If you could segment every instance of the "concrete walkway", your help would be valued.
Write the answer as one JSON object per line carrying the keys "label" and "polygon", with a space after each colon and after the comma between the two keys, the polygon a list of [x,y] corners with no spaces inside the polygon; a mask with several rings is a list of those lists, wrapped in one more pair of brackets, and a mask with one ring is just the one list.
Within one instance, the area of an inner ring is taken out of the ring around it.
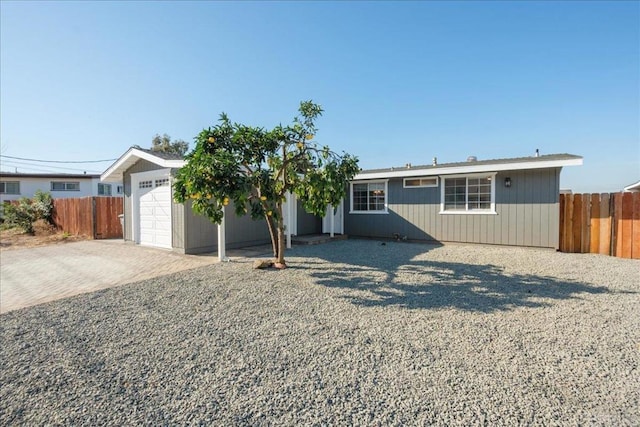
{"label": "concrete walkway", "polygon": [[[192,255],[184,255],[166,250],[138,246],[118,240],[90,240],[77,242],[32,248],[2,251],[0,255],[0,313],[51,301],[79,294],[121,285],[211,264],[218,262],[216,254]],[[239,251],[228,251],[229,257],[244,257],[261,256],[269,251],[262,247]]]}

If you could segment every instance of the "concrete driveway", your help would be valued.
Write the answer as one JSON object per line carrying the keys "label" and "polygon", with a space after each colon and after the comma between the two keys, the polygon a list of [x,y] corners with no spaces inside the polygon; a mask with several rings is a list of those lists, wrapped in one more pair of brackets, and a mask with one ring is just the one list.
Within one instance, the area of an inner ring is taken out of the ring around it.
{"label": "concrete driveway", "polygon": [[0,313],[55,300],[83,293],[90,292],[215,263],[217,259],[216,254],[196,255],[183,255],[165,250],[137,246],[118,240],[92,240],[24,249],[1,251],[0,256]]}

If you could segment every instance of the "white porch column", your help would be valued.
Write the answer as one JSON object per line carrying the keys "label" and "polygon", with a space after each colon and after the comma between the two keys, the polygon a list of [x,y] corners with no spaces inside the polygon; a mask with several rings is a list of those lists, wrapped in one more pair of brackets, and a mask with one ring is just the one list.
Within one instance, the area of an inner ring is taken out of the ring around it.
{"label": "white porch column", "polygon": [[330,205],[330,237],[332,238],[334,237],[335,223],[335,216],[334,209],[333,205]]}
{"label": "white porch column", "polygon": [[226,215],[225,208],[223,205],[222,209],[223,213],[223,217],[221,222],[218,226],[218,258],[220,262],[225,261],[226,259],[226,237],[225,233],[226,225],[225,226],[226,219]]}
{"label": "white porch column", "polygon": [[292,223],[292,219],[293,211],[292,207],[293,201],[292,202],[293,197],[292,193],[288,192],[287,195],[287,205],[286,207],[287,211],[286,232],[286,245],[287,249],[291,249],[292,245],[291,239]]}

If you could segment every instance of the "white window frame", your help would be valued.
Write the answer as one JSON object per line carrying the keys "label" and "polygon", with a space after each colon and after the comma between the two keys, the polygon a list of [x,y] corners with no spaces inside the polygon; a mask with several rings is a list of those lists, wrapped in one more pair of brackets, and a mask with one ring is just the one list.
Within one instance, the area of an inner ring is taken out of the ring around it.
{"label": "white window frame", "polygon": [[[112,185],[110,184],[98,183],[98,195],[101,196],[112,196]],[[107,189],[108,187],[108,190],[105,194],[105,189]]]}
{"label": "white window frame", "polygon": [[[430,188],[437,187],[439,182],[438,176],[433,176],[431,177],[414,177],[404,178],[403,181],[403,188],[413,189],[414,188]],[[420,180],[421,184],[416,186],[412,185],[407,185],[406,181],[410,181],[408,180]],[[435,180],[435,184],[422,184],[423,179],[424,180]]]}
{"label": "white window frame", "polygon": [[[377,180],[355,181],[350,182],[350,214],[388,214],[388,179],[383,180]],[[384,210],[354,210],[353,186],[356,184],[379,184],[384,183]]]}
{"label": "white window frame", "polygon": [[[51,191],[80,191],[80,182],[78,181],[51,181]],[[54,189],[54,184],[63,184],[63,189]],[[75,188],[68,188],[70,187],[77,187]]]}
{"label": "white window frame", "polygon": [[[0,182],[1,187],[0,190],[0,194],[13,195],[20,195],[20,181],[4,181]],[[16,186],[17,190],[16,192],[11,192],[7,191],[7,186],[8,184],[12,184]]]}
{"label": "white window frame", "polygon": [[[495,209],[495,189],[497,172],[491,173],[464,174],[456,175],[448,175],[440,176],[441,186],[441,201],[439,214],[444,215],[496,215],[497,213]],[[479,209],[473,209],[469,210],[468,203],[468,178],[490,178],[491,182],[491,194],[490,209],[481,210]],[[465,205],[465,210],[445,210],[445,189],[446,179],[453,179],[455,178],[466,178]]]}

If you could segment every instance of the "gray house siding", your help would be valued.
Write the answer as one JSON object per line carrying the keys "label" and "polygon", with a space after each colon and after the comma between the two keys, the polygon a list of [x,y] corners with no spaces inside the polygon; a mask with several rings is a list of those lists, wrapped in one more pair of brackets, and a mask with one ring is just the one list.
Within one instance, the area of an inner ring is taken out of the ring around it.
{"label": "gray house siding", "polygon": [[[495,196],[496,214],[479,215],[475,214],[440,214],[440,206],[442,179],[437,187],[427,188],[403,188],[403,179],[391,179],[388,183],[388,214],[349,213],[350,207],[348,198],[345,204],[345,233],[354,236],[385,238],[391,238],[395,233],[413,240],[461,242],[557,248],[559,228],[559,183],[560,167],[547,169],[510,171],[501,172],[496,175]],[[510,189],[504,186],[505,177],[510,177],[512,183]]]}
{"label": "gray house siding", "polygon": [[307,213],[302,205],[302,202],[298,200],[297,203],[297,235],[302,236],[300,235],[319,234],[322,232],[322,218],[316,216],[312,214]]}
{"label": "gray house siding", "polygon": [[[230,249],[235,248],[262,244],[270,242],[270,238],[267,226],[264,219],[258,220],[254,220],[248,215],[240,217],[235,215],[233,206],[229,205],[226,209],[225,224],[225,229],[226,247]],[[183,208],[185,223],[184,221],[185,239],[184,252],[188,254],[192,254],[217,251],[218,226],[214,224],[206,217],[193,212],[190,205],[190,201]]]}

